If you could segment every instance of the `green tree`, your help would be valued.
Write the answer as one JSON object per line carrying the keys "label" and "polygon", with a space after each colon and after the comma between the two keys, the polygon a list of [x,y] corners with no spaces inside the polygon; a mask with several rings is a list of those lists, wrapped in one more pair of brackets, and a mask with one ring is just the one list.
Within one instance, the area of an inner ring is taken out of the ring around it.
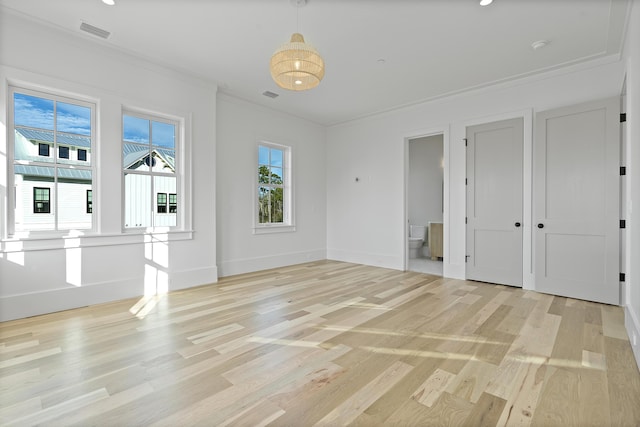
{"label": "green tree", "polygon": [[[259,214],[259,223],[282,223],[284,220],[284,200],[283,196],[284,192],[282,187],[264,186],[261,185],[258,190]],[[274,184],[278,186],[282,185],[283,181],[282,177],[270,170],[269,166],[261,165],[259,168],[258,184]]]}

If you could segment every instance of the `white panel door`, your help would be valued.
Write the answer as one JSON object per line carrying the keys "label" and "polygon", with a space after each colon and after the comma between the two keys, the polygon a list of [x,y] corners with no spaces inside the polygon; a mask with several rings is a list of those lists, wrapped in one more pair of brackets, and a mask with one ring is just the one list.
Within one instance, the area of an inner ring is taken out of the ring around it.
{"label": "white panel door", "polygon": [[539,113],[536,117],[536,138],[534,146],[534,202],[535,286],[537,291],[576,298],[619,305],[619,100],[614,98]]}
{"label": "white panel door", "polygon": [[467,252],[466,279],[517,286],[522,286],[523,274],[522,252],[523,182],[523,119],[519,118],[474,126],[467,128],[467,211],[466,248]]}

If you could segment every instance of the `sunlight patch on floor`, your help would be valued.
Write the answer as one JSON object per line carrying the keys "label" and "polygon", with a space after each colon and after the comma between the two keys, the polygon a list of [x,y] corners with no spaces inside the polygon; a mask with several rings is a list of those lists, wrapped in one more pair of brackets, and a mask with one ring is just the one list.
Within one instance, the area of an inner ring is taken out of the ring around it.
{"label": "sunlight patch on floor", "polygon": [[329,330],[347,332],[353,332],[367,334],[410,337],[441,340],[446,341],[455,341],[486,344],[499,345],[504,343],[497,341],[487,341],[486,338],[477,336],[462,336],[445,334],[429,333],[415,333],[406,331],[400,332],[388,330],[371,328],[364,328],[333,325],[318,326],[317,329]]}
{"label": "sunlight patch on floor", "polygon": [[152,295],[150,296],[144,296],[135,304],[129,310],[130,313],[141,319],[145,318],[156,306],[160,300],[165,296],[163,295]]}

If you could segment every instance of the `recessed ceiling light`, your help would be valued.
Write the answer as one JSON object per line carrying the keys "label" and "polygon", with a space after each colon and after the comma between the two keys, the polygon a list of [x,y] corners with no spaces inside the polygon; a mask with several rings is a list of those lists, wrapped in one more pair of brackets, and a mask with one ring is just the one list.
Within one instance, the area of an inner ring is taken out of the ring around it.
{"label": "recessed ceiling light", "polygon": [[545,40],[539,40],[532,43],[531,46],[534,50],[537,50],[543,48],[549,44],[549,41]]}
{"label": "recessed ceiling light", "polygon": [[107,5],[111,6],[115,5],[115,0],[102,0],[103,3]]}
{"label": "recessed ceiling light", "polygon": [[380,64],[385,64],[386,62],[387,61],[383,58],[381,58],[376,61]]}
{"label": "recessed ceiling light", "polygon": [[489,5],[494,1],[492,0],[480,0],[480,6],[485,6]]}

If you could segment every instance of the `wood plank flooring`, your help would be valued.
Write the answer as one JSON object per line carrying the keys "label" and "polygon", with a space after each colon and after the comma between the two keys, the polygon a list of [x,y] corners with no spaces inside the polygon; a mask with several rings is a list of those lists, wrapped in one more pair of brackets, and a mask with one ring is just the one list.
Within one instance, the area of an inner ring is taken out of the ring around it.
{"label": "wood plank flooring", "polygon": [[322,261],[221,279],[217,284],[146,298],[116,302],[0,324],[0,424],[10,426],[44,425],[61,426],[180,426],[193,425],[222,426],[640,426],[640,378],[623,325],[622,308],[499,286],[330,261]]}

